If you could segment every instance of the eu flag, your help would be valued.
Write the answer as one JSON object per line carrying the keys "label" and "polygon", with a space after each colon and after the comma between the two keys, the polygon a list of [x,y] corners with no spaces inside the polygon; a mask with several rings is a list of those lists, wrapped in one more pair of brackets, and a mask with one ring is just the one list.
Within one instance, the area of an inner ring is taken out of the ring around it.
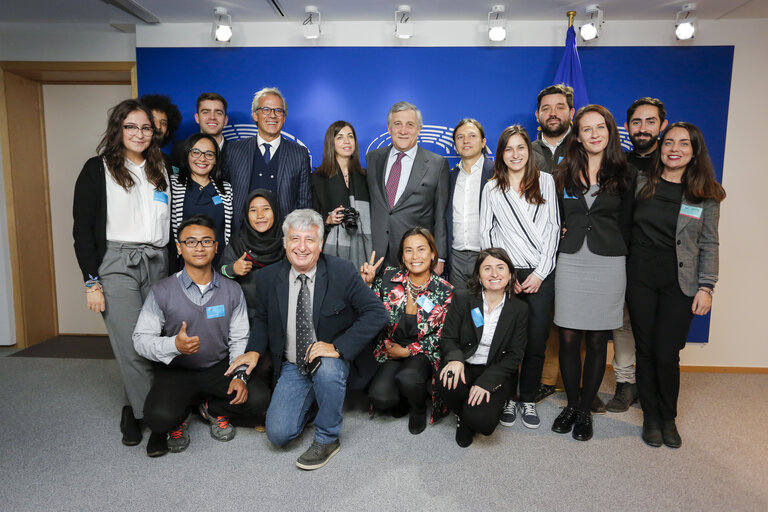
{"label": "eu flag", "polygon": [[570,86],[574,89],[574,106],[577,111],[581,107],[589,104],[586,87],[576,44],[576,38],[574,26],[570,26],[567,31],[566,43],[564,52],[553,82],[553,84],[563,83]]}

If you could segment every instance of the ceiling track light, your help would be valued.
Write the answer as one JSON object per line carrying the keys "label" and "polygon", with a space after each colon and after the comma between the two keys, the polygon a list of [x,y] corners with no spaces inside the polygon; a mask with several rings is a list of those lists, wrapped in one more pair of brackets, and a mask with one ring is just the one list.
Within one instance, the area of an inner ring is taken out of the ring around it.
{"label": "ceiling track light", "polygon": [[696,19],[695,15],[696,3],[687,3],[682,6],[681,11],[677,13],[675,24],[675,34],[677,40],[688,40],[694,38],[696,29],[695,25]]}
{"label": "ceiling track light", "polygon": [[506,28],[505,5],[494,5],[488,15],[488,37],[491,42],[500,42],[506,40]]}
{"label": "ceiling track light", "polygon": [[321,33],[321,16],[317,7],[313,5],[309,5],[305,7],[305,12],[306,16],[302,24],[302,31],[304,38],[310,40],[319,38]]}
{"label": "ceiling track light", "polygon": [[216,7],[214,10],[214,21],[212,27],[212,36],[215,42],[230,42],[233,33],[231,16],[228,13],[226,8],[222,7]]}
{"label": "ceiling track light", "polygon": [[402,39],[409,39],[414,35],[413,25],[410,21],[411,11],[411,7],[408,5],[400,5],[395,12],[395,37]]}
{"label": "ceiling track light", "polygon": [[596,4],[586,6],[585,13],[588,18],[587,22],[579,27],[579,32],[583,41],[590,41],[598,38],[604,22],[603,17],[603,10]]}

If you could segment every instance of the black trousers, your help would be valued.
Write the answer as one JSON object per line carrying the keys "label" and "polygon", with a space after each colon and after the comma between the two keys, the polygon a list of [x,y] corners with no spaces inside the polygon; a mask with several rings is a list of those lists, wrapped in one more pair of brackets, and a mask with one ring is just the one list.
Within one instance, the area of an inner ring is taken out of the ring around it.
{"label": "black trousers", "polygon": [[436,378],[437,393],[451,411],[461,418],[462,424],[469,427],[472,431],[486,435],[492,434],[499,422],[506,401],[510,393],[511,380],[507,379],[501,387],[490,394],[490,401],[471,406],[468,403],[469,392],[472,385],[488,368],[484,365],[477,365],[465,364],[465,377],[466,383],[458,382],[458,386],[454,389],[446,389],[440,380]]}
{"label": "black trousers", "polygon": [[224,375],[229,365],[226,359],[209,368],[202,370],[193,370],[158,364],[154,364],[154,380],[144,406],[144,421],[153,432],[166,432],[179,426],[186,416],[189,407],[195,400],[208,399],[208,409],[214,416],[228,416],[234,425],[248,426],[263,425],[271,394],[267,385],[254,372],[248,384],[248,397],[245,403],[236,405],[228,403],[236,396],[226,394],[232,378]]}
{"label": "black trousers", "polygon": [[379,366],[370,384],[368,394],[375,408],[382,410],[393,408],[399,404],[402,397],[408,402],[410,412],[417,413],[424,412],[428,395],[427,384],[432,374],[432,365],[426,355],[421,354],[401,359],[390,359]]}
{"label": "black trousers", "polygon": [[687,335],[693,316],[691,309],[693,298],[682,293],[678,280],[677,258],[673,248],[666,250],[651,250],[635,247],[628,261],[627,300],[636,346],[636,376],[640,400],[645,417],[666,420],[674,419],[677,414],[677,404],[680,382],[679,353],[685,346]]}
{"label": "black trousers", "polygon": [[[527,344],[519,373],[515,372],[512,377],[511,388],[512,395],[516,391],[519,377],[519,390],[520,400],[524,402],[532,402],[538,390],[541,379],[545,356],[546,346],[552,320],[552,312],[554,296],[554,281],[555,275],[553,270],[543,281],[538,292],[533,294],[521,293],[516,296],[528,304]],[[521,284],[535,269],[517,269],[518,280]]]}

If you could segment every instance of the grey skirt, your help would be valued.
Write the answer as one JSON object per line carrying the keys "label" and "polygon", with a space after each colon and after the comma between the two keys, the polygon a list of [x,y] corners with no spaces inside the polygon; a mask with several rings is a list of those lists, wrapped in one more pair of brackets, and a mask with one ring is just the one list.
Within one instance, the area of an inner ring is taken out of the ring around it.
{"label": "grey skirt", "polygon": [[626,267],[625,256],[603,256],[594,254],[589,250],[585,241],[581,249],[574,254],[559,253],[555,275],[555,308],[554,323],[560,327],[582,330],[611,330],[623,326],[623,311],[626,287]]}

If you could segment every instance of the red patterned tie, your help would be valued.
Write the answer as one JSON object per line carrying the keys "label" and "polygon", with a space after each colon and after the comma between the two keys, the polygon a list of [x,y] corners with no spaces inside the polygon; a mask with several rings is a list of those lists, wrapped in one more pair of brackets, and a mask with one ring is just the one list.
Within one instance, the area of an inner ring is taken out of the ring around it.
{"label": "red patterned tie", "polygon": [[385,187],[388,199],[390,210],[394,207],[395,200],[401,174],[402,167],[401,165],[401,161],[405,154],[404,152],[398,152],[396,160],[392,167]]}

